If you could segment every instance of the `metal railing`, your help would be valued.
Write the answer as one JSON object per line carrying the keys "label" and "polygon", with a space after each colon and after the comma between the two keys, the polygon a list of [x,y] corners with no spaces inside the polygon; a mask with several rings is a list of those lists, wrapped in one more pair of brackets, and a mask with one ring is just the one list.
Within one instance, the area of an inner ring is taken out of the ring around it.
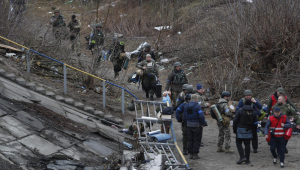
{"label": "metal railing", "polygon": [[61,64],[63,65],[64,83],[64,93],[66,96],[67,92],[67,67],[80,72],[87,75],[102,81],[103,83],[103,105],[104,109],[106,105],[106,83],[107,83],[122,89],[122,99],[121,97],[122,105],[122,112],[124,115],[125,111],[125,91],[127,92],[137,100],[139,99],[132,93],[123,87],[120,86],[108,81],[91,74],[76,68],[72,66],[55,59],[38,52],[17,43],[1,36],[0,37],[0,38],[5,40],[16,45],[21,47],[27,50],[27,71],[29,75],[30,73],[30,52],[32,52],[56,62]]}

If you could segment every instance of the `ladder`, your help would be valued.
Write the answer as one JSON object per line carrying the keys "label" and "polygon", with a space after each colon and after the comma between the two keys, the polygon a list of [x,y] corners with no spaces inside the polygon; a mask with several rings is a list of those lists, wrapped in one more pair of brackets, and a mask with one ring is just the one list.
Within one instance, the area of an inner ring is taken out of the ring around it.
{"label": "ladder", "polygon": [[[136,121],[138,132],[138,138],[139,144],[148,158],[150,158],[149,154],[161,155],[166,158],[166,162],[162,162],[162,166],[169,170],[176,169],[190,169],[186,161],[177,144],[174,130],[172,120],[170,119],[166,120],[162,120],[160,117],[164,106],[168,106],[168,103],[151,101],[135,100],[134,103],[136,115]],[[179,154],[181,158],[181,163],[176,157],[173,151],[174,150]],[[167,126],[171,132],[171,136],[166,133]],[[141,132],[140,125],[143,125],[144,132]],[[159,112],[155,111],[158,107]],[[155,138],[155,135],[160,137]],[[166,137],[166,139],[163,138]]]}

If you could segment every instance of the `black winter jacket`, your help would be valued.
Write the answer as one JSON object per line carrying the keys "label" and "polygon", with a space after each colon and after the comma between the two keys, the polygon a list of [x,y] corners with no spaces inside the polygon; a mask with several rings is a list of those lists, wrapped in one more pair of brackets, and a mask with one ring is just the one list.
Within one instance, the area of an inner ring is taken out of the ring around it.
{"label": "black winter jacket", "polygon": [[[253,109],[254,108],[249,105],[244,105],[243,107],[236,112],[235,117],[233,123],[233,129],[235,133],[238,127],[243,128],[247,128],[252,129],[254,125],[255,122],[257,122],[257,118],[256,114]],[[249,113],[249,115],[247,114]],[[247,112],[248,110],[248,113]]]}

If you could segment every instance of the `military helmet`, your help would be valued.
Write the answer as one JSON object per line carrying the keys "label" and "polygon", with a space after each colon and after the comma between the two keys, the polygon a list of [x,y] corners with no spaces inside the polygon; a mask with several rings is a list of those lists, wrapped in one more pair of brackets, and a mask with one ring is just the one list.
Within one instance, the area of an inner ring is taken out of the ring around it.
{"label": "military helmet", "polygon": [[193,94],[187,94],[185,97],[185,101],[188,102],[186,101],[191,100],[191,95]]}
{"label": "military helmet", "polygon": [[97,23],[96,26],[96,28],[102,28],[102,27],[101,23]]}
{"label": "military helmet", "polygon": [[245,97],[247,95],[252,95],[252,94],[251,90],[245,90],[244,93]]}
{"label": "military helmet", "polygon": [[174,65],[174,67],[179,66],[181,66],[181,63],[179,62],[175,62]]}
{"label": "military helmet", "polygon": [[230,92],[227,91],[223,91],[221,96],[222,98],[227,97],[231,97],[231,96]]}
{"label": "military helmet", "polygon": [[60,13],[60,11],[59,10],[55,10],[54,13],[55,14],[56,13]]}
{"label": "military helmet", "polygon": [[187,93],[193,93],[193,86],[192,85],[188,85],[186,88]]}
{"label": "military helmet", "polygon": [[149,54],[147,54],[146,57],[151,57],[151,55]]}
{"label": "military helmet", "polygon": [[186,89],[189,84],[184,84],[182,87],[183,90],[187,90]]}
{"label": "military helmet", "polygon": [[137,69],[136,71],[137,75],[142,76],[143,74],[143,70],[141,69]]}
{"label": "military helmet", "polygon": [[128,106],[128,110],[133,111],[135,110],[134,104],[132,103],[131,102]]}
{"label": "military helmet", "polygon": [[149,43],[145,43],[147,44],[144,44],[144,48],[149,50],[150,52],[151,48],[151,45]]}

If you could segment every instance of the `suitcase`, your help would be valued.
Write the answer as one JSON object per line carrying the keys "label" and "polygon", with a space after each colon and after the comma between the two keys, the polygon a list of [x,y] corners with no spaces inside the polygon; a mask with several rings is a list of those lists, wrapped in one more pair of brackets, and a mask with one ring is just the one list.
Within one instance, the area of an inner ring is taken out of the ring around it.
{"label": "suitcase", "polygon": [[160,82],[158,81],[157,80],[156,86],[156,90],[155,94],[157,98],[161,98],[162,96],[162,86]]}

